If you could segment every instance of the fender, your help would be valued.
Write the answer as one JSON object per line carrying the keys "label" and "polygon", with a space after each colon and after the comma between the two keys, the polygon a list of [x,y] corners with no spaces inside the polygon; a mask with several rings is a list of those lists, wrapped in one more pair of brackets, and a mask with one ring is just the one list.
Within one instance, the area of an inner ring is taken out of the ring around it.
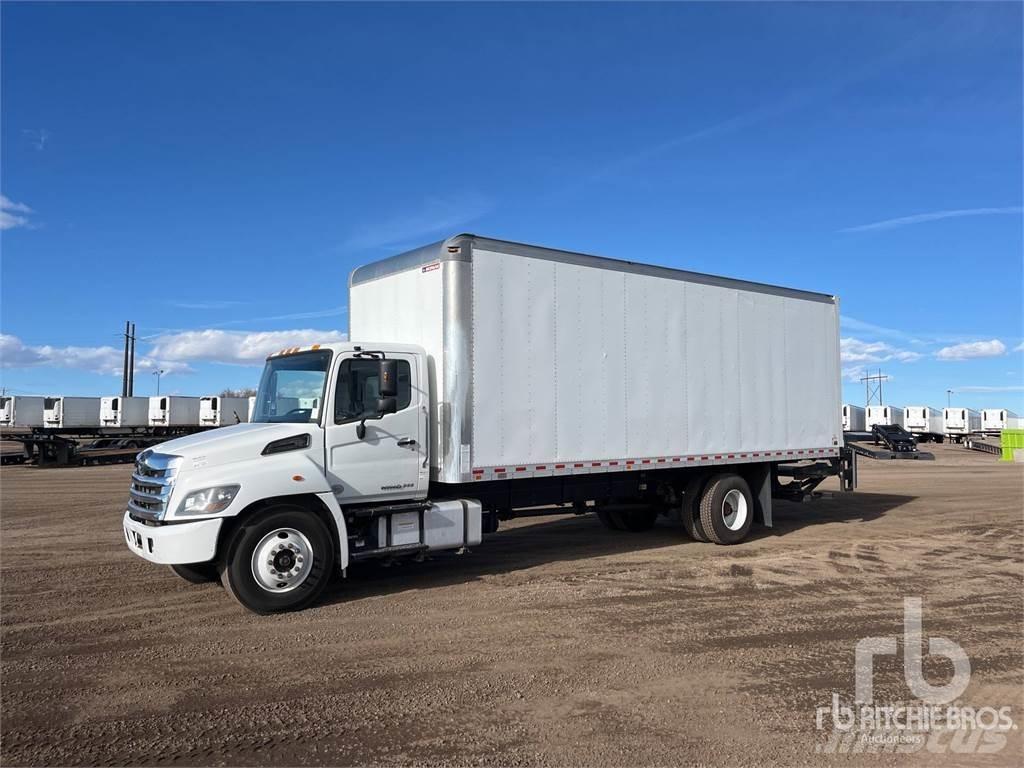
{"label": "fender", "polygon": [[339,538],[338,559],[338,567],[343,571],[347,569],[349,562],[348,540],[346,522],[340,506],[333,492],[328,491],[323,493],[316,494],[330,512],[334,520],[338,533]]}

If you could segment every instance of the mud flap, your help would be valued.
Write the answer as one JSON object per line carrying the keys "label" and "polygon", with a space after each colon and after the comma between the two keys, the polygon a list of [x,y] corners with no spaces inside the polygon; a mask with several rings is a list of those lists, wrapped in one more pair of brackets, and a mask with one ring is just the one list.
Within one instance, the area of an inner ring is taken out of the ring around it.
{"label": "mud flap", "polygon": [[752,465],[746,476],[752,493],[754,497],[755,513],[755,519],[766,527],[772,527],[772,488],[771,465],[767,464]]}

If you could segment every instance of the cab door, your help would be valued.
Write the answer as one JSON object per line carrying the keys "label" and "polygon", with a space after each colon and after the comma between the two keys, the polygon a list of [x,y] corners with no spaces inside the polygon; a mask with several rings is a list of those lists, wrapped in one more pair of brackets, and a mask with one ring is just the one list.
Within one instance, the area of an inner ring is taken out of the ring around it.
{"label": "cab door", "polygon": [[[397,360],[398,376],[396,412],[377,418],[376,410],[379,391],[379,358],[346,353],[338,363],[330,409],[325,415],[325,454],[328,479],[339,503],[346,504],[422,498],[426,495],[429,476],[427,457],[427,396],[421,383],[424,379],[423,363],[419,355],[403,353],[386,353],[388,358]],[[358,433],[360,422],[365,423],[365,433],[361,439]]]}

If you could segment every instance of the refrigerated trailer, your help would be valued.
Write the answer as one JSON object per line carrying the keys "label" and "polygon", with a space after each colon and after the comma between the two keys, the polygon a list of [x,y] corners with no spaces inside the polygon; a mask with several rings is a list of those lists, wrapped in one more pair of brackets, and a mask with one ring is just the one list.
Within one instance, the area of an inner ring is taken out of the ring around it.
{"label": "refrigerated trailer", "polygon": [[100,426],[109,428],[132,427],[148,427],[149,409],[149,399],[144,397],[110,396],[101,398],[100,409]]}
{"label": "refrigerated trailer", "polygon": [[44,422],[44,404],[45,398],[41,397],[16,395],[0,397],[0,427],[42,427]]}
{"label": "refrigerated trailer", "polygon": [[844,432],[862,432],[866,430],[865,413],[864,408],[849,404],[842,404],[842,428]]}
{"label": "refrigerated trailer", "polygon": [[943,433],[947,437],[959,440],[962,436],[981,431],[981,416],[978,411],[960,407],[948,407],[943,410]]}
{"label": "refrigerated trailer", "polygon": [[248,397],[207,396],[200,398],[199,409],[199,425],[204,426],[211,426],[215,427],[226,426],[249,421],[249,408]]}
{"label": "refrigerated trailer", "polygon": [[873,405],[866,408],[865,415],[866,427],[869,431],[874,425],[893,426],[903,426],[904,413],[902,409],[891,406],[885,406]]}
{"label": "refrigerated trailer", "polygon": [[506,519],[526,514],[593,513],[612,531],[646,530],[664,513],[701,541],[732,545],[745,539],[754,523],[772,526],[772,498],[803,500],[825,477],[838,476],[843,491],[855,487],[855,456],[842,445],[838,302],[835,296],[466,235],[462,235],[358,268],[349,281],[350,341],[282,350],[267,358],[251,422],[167,442],[139,455],[123,523],[128,548],[151,562],[168,564],[187,581],[219,579],[239,602],[258,613],[295,609],[313,601],[332,575],[367,559],[408,557],[474,546]]}
{"label": "refrigerated trailer", "polygon": [[149,426],[156,427],[199,426],[199,419],[200,397],[165,396],[150,396],[149,401]]}
{"label": "refrigerated trailer", "polygon": [[937,439],[943,435],[943,416],[940,410],[932,407],[915,405],[903,407],[904,419],[904,428],[909,432],[914,435]]}
{"label": "refrigerated trailer", "polygon": [[981,430],[987,432],[1000,432],[1007,429],[1018,429],[1020,420],[1018,416],[1015,412],[1004,409],[983,409],[981,412]]}
{"label": "refrigerated trailer", "polygon": [[64,429],[84,427],[97,428],[100,424],[100,397],[49,397],[44,399],[43,427],[47,429]]}

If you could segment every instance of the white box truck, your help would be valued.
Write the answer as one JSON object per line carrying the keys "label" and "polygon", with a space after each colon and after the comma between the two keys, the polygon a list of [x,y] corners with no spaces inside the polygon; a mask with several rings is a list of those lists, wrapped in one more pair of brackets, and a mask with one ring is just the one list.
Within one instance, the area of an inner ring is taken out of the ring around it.
{"label": "white box truck", "polygon": [[44,399],[43,427],[50,429],[98,428],[100,424],[100,397],[49,397]]}
{"label": "white box truck", "polygon": [[129,549],[150,562],[168,564],[187,581],[219,579],[237,600],[256,613],[295,609],[311,602],[334,574],[371,557],[393,558],[476,545],[503,520],[524,514],[593,512],[612,531],[645,531],[661,513],[677,520],[696,539],[729,545],[743,540],[755,522],[771,526],[771,498],[804,499],[825,477],[838,476],[843,490],[853,490],[856,465],[842,435],[838,300],[828,295],[464,235],[356,269],[349,278],[350,342],[286,349],[267,358],[252,422],[172,440],[139,455],[122,524]]}
{"label": "white box truck", "polygon": [[199,424],[199,416],[200,398],[168,395],[161,396],[150,396],[149,401],[149,426],[159,427],[195,426]]}
{"label": "white box truck", "polygon": [[981,416],[978,411],[960,407],[948,407],[943,410],[943,432],[946,437],[957,439],[968,434],[981,431]]}
{"label": "white box truck", "polygon": [[249,403],[247,397],[206,396],[200,398],[199,411],[199,424],[203,426],[216,427],[226,426],[249,421]]}
{"label": "white box truck", "polygon": [[862,432],[866,430],[865,412],[864,408],[850,404],[843,404],[842,409],[842,427],[844,432]]}
{"label": "white box truck", "polygon": [[983,409],[981,412],[981,430],[987,432],[995,433],[1003,430],[1019,428],[1019,416],[1014,412],[1006,409],[998,408],[996,409]]}
{"label": "white box truck", "polygon": [[887,406],[874,405],[866,407],[865,417],[866,427],[869,431],[876,424],[883,425],[898,426],[903,427],[904,414],[902,409],[892,406]]}
{"label": "white box truck", "polygon": [[913,435],[940,438],[943,434],[943,419],[942,412],[938,409],[926,406],[916,405],[912,406],[905,406],[903,410],[904,418],[904,428]]}
{"label": "white box truck", "polygon": [[149,410],[149,398],[142,397],[109,396],[101,398],[100,411],[100,426],[106,428],[132,428],[148,426]]}
{"label": "white box truck", "polygon": [[0,427],[42,427],[44,423],[44,404],[45,398],[41,397],[13,395],[0,397]]}

